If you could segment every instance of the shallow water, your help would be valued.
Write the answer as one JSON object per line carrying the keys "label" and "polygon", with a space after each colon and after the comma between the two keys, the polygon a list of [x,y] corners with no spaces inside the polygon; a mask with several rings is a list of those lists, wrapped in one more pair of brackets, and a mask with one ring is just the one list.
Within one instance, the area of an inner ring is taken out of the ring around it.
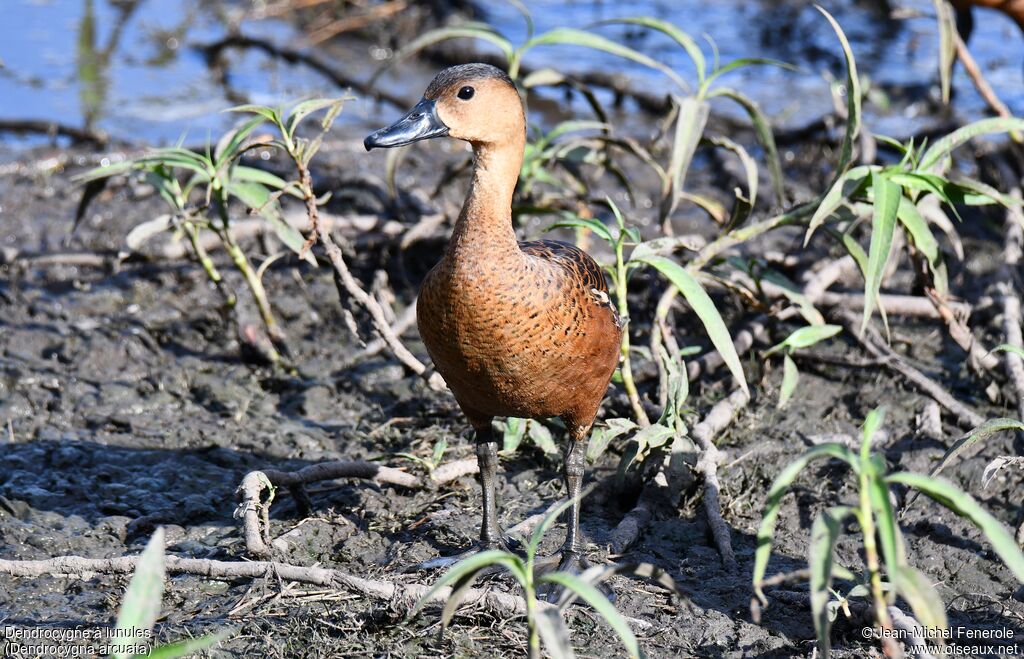
{"label": "shallow water", "polygon": [[[231,121],[219,111],[233,104],[195,45],[218,40],[234,22],[243,34],[267,38],[278,44],[303,48],[302,37],[287,21],[255,18],[250,3],[83,0],[5,0],[0,42],[0,118],[43,119],[104,130],[116,136],[162,143],[178,140],[201,141]],[[723,63],[739,57],[772,57],[798,66],[796,73],[769,67],[752,68],[733,73],[722,81],[754,97],[779,124],[799,126],[830,110],[831,101],[823,73],[842,74],[835,35],[810,3],[791,1],[644,0],[631,2],[528,0],[538,33],[557,26],[584,26],[619,16],[650,15],[673,21],[694,36],[713,38]],[[924,107],[920,101],[936,78],[937,36],[929,0],[908,0],[897,5],[905,13],[918,12],[921,16],[892,21],[871,2],[824,2],[848,33],[863,74],[898,98],[889,112],[871,107],[870,126],[875,132],[902,136],[914,130]],[[1024,111],[1024,40],[1011,20],[994,11],[978,11],[971,48],[993,86],[1013,110]],[[304,67],[284,64],[258,53],[232,51],[231,87],[254,102],[275,103],[302,96],[337,93],[327,81]],[[545,46],[529,52],[525,61],[534,67],[547,65],[569,70],[626,71],[637,85],[654,90],[676,91],[662,74],[610,55],[569,47]],[[675,44],[661,36],[613,25],[595,28],[608,36],[625,37],[628,44],[675,68],[687,81],[695,78],[692,64]],[[513,6],[499,0],[480,2],[490,22],[517,44],[526,38],[525,22]],[[985,107],[962,70],[956,72],[956,110],[966,119],[981,116]],[[358,70],[367,71],[372,61],[368,53]],[[710,60],[713,48],[704,44]],[[342,67],[356,62],[333,62]]]}

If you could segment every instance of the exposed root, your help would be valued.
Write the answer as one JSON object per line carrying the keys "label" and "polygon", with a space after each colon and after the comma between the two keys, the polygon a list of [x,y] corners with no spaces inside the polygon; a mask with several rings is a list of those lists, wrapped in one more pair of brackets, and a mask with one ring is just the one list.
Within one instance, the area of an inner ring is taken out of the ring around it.
{"label": "exposed root", "polygon": [[931,397],[944,408],[955,416],[961,426],[971,429],[981,425],[986,421],[983,417],[956,399],[939,384],[911,365],[884,342],[873,327],[867,327],[862,335],[859,331],[861,320],[858,314],[842,309],[834,309],[833,315],[861,345],[869,354],[880,360],[882,364],[902,377],[921,391]]}
{"label": "exposed root", "polygon": [[[334,588],[343,588],[392,605],[410,609],[429,592],[430,585],[404,584],[387,581],[363,578],[335,569],[299,566],[281,562],[261,561],[225,561],[183,558],[168,554],[165,558],[166,571],[171,574],[188,574],[212,579],[261,578],[298,582]],[[0,559],[0,573],[20,577],[71,577],[87,579],[99,574],[128,574],[134,571],[139,558],[135,555],[106,559],[93,559],[76,556],[61,556],[43,560],[12,560]],[[486,588],[472,588],[461,595],[463,606],[472,605],[497,615],[526,615],[526,603],[523,597]],[[431,602],[446,602],[451,595],[451,588],[442,588],[431,598]],[[633,629],[649,629],[653,624],[639,619],[626,618]],[[541,610],[552,605],[537,603]]]}

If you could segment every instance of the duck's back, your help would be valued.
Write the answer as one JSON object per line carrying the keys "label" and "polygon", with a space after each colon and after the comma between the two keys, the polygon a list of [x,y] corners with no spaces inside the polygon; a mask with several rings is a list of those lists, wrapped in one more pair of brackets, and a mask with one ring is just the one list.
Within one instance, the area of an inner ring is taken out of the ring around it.
{"label": "duck's back", "polygon": [[594,259],[575,246],[554,241],[519,242],[519,249],[503,253],[449,254],[426,276],[417,306],[418,325],[425,344],[437,368],[471,419],[497,416],[540,417],[594,414],[601,401],[618,360],[621,335],[620,321],[610,301],[604,275]]}

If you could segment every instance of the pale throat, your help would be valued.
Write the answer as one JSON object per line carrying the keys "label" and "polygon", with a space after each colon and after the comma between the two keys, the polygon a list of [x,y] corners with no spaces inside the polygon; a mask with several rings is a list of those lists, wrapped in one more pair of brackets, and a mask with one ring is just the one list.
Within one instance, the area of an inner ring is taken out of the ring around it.
{"label": "pale throat", "polygon": [[525,140],[525,135],[501,144],[478,144],[474,146],[474,166],[471,184],[462,210],[454,228],[447,252],[452,256],[467,256],[466,252],[486,252],[491,254],[513,250],[519,251],[511,216],[511,204],[524,156]]}

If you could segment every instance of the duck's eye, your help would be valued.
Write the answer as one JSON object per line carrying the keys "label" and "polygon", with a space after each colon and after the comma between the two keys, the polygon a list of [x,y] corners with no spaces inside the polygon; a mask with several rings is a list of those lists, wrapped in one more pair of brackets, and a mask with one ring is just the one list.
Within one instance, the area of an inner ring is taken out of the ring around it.
{"label": "duck's eye", "polygon": [[474,88],[470,86],[463,86],[459,91],[457,95],[459,99],[464,100],[470,100],[473,96],[475,92]]}

